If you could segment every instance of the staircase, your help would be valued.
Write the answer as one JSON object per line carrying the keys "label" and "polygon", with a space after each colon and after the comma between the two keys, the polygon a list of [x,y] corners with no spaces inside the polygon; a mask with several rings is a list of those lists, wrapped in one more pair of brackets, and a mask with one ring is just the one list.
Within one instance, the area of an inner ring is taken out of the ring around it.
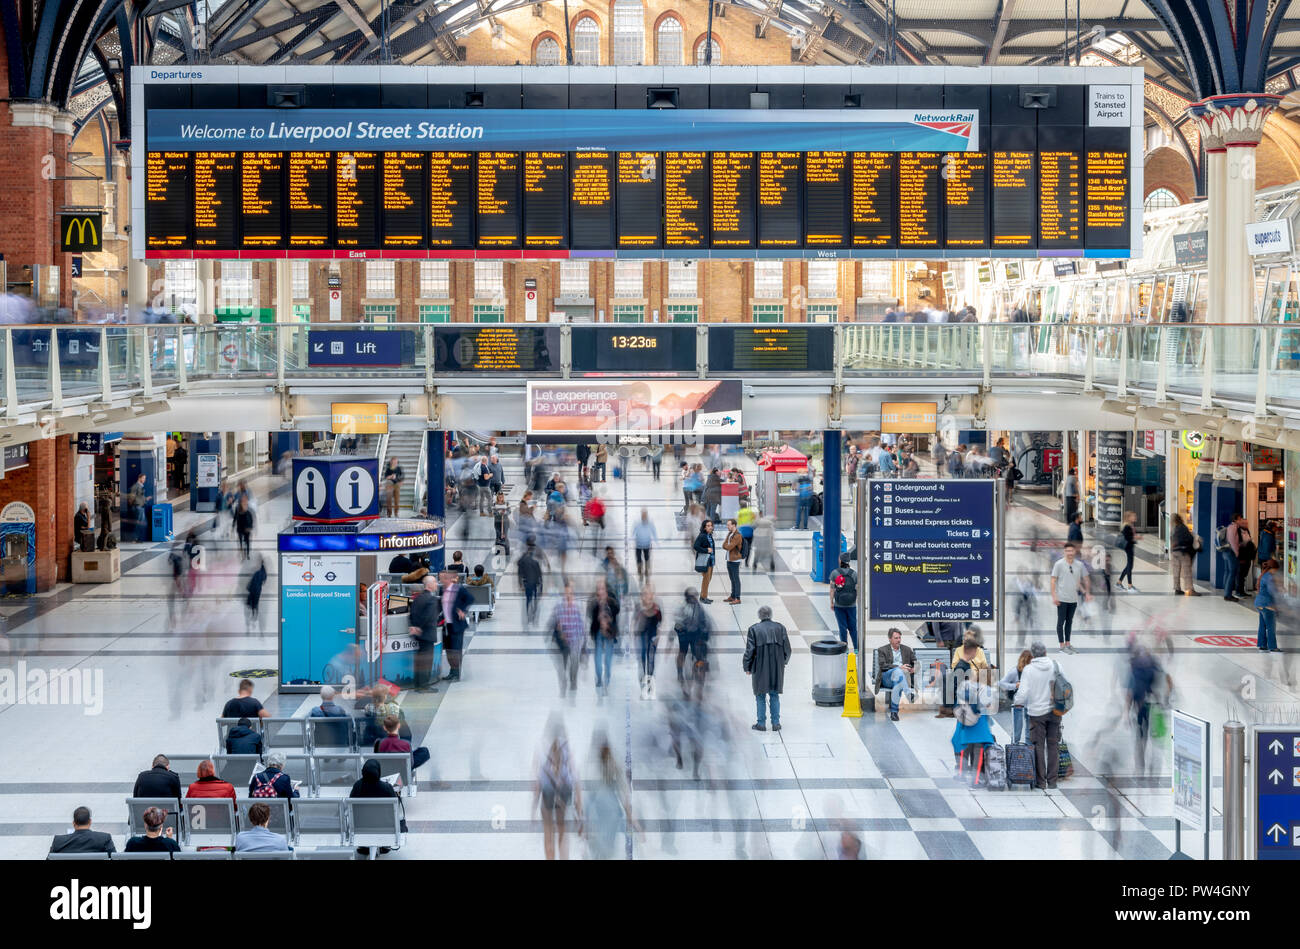
{"label": "staircase", "polygon": [[420,458],[426,434],[424,430],[392,430],[388,436],[387,453],[380,461],[380,470],[381,476],[388,459],[394,456],[398,458],[403,470],[404,478],[401,489],[399,516],[410,516],[413,512],[413,507],[416,495],[416,481]]}

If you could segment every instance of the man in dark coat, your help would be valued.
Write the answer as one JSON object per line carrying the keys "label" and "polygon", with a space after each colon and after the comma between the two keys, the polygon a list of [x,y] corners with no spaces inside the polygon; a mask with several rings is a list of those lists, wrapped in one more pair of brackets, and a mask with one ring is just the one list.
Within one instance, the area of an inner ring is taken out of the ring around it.
{"label": "man in dark coat", "polygon": [[263,752],[264,748],[262,735],[251,727],[251,721],[247,718],[241,718],[236,725],[228,733],[225,741],[227,754],[256,754],[260,756]]}
{"label": "man in dark coat", "polygon": [[424,589],[411,603],[410,611],[409,632],[418,639],[419,645],[415,659],[415,675],[417,691],[438,692],[437,687],[433,683],[437,673],[433,666],[438,639],[441,610],[436,577],[427,574],[423,581]]}
{"label": "man in dark coat", "polygon": [[468,611],[474,599],[461,582],[461,574],[445,572],[443,576],[442,598],[444,625],[444,643],[450,668],[448,675],[443,677],[444,681],[459,681],[460,671],[464,634],[468,626]]}
{"label": "man in dark coat", "polygon": [[92,831],[91,826],[91,813],[87,807],[77,807],[73,814],[73,833],[54,836],[49,853],[115,853],[115,847],[111,835],[104,832]]}
{"label": "man in dark coat", "polygon": [[759,622],[748,628],[743,662],[744,671],[750,673],[757,707],[757,722],[752,728],[757,731],[766,731],[767,706],[770,704],[773,731],[781,731],[779,694],[783,691],[784,669],[790,658],[791,646],[787,631],[784,626],[773,621],[771,607],[763,606],[758,610]]}
{"label": "man in dark coat", "polygon": [[517,562],[519,581],[525,595],[525,618],[529,630],[535,626],[538,614],[543,582],[542,568],[537,558],[535,542],[529,538],[524,553]]}
{"label": "man in dark coat", "polygon": [[138,798],[174,798],[179,801],[181,797],[181,789],[179,775],[169,770],[169,759],[161,754],[154,758],[150,770],[140,772],[135,783],[132,796]]}

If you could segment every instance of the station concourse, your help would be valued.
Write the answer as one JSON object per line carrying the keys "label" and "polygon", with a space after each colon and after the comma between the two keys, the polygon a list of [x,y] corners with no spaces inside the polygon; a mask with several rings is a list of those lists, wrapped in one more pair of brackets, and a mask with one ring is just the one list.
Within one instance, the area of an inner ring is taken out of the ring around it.
{"label": "station concourse", "polygon": [[[1221,17],[1209,0],[1082,0],[1066,23],[1007,2],[818,1],[427,4],[431,17],[369,1],[302,11],[282,0],[211,5],[37,3],[38,20],[0,0],[8,96],[0,107],[0,274],[0,858],[58,864],[76,854],[113,861],[663,859],[1131,861],[1295,859],[1289,799],[1260,770],[1299,724],[1300,550],[1299,320],[1300,56],[1285,0]],[[1219,42],[1187,45],[1189,23]]]}

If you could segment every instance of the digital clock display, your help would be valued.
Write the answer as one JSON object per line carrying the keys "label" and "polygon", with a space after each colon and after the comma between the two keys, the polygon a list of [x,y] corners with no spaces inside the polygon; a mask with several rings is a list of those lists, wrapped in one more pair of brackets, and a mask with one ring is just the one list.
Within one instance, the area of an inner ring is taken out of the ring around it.
{"label": "digital clock display", "polygon": [[694,327],[663,326],[640,328],[634,334],[615,327],[573,326],[571,335],[573,371],[588,373],[694,373],[696,366],[696,336]]}

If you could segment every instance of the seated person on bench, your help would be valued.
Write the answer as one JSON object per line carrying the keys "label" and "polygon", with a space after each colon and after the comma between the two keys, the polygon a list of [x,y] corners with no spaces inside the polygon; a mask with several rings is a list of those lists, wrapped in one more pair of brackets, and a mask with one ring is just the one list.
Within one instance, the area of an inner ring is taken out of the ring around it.
{"label": "seated person on bench", "polygon": [[408,753],[412,755],[412,771],[429,760],[430,754],[426,747],[421,746],[413,749],[409,741],[399,737],[399,720],[397,716],[387,715],[382,723],[386,734],[384,738],[375,743],[374,750],[378,753]]}
{"label": "seated person on bench", "polygon": [[908,694],[909,701],[915,700],[916,694],[910,683],[910,678],[915,668],[915,657],[911,648],[901,643],[902,633],[897,627],[889,629],[889,642],[877,649],[877,664],[880,687],[890,689],[890,720],[899,721],[898,711],[900,699],[904,692]]}

